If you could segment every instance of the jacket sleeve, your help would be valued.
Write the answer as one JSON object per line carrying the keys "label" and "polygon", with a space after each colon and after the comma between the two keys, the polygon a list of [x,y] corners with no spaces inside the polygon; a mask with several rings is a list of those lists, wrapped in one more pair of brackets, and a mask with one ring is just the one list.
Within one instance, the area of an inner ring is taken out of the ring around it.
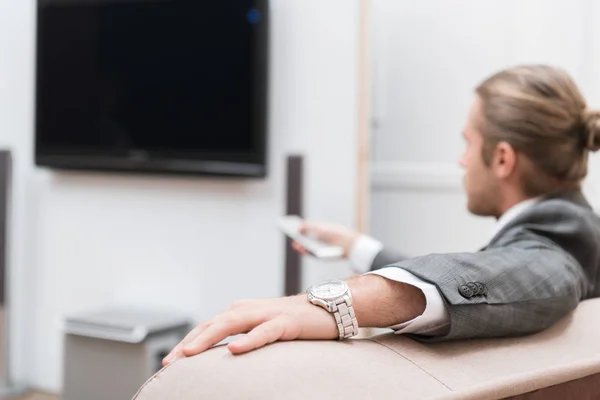
{"label": "jacket sleeve", "polygon": [[475,253],[435,254],[398,262],[390,266],[403,269],[436,286],[444,299],[450,316],[450,327],[447,335],[434,338],[414,337],[423,340],[432,341],[524,335],[540,331],[552,325],[576,307],[585,291],[586,279],[581,267],[572,256],[551,242],[529,237],[509,244]]}
{"label": "jacket sleeve", "polygon": [[391,264],[397,263],[402,261],[407,260],[407,257],[402,255],[398,252],[384,247],[384,249],[379,252],[374,259],[372,264],[370,270],[373,271],[380,269]]}

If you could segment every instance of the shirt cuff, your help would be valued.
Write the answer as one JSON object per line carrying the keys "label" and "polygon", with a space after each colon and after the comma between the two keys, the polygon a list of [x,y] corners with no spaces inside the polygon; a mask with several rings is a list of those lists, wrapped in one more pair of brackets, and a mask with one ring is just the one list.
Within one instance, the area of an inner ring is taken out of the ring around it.
{"label": "shirt cuff", "polygon": [[392,280],[409,284],[422,290],[426,300],[426,307],[423,314],[411,320],[395,326],[389,327],[399,334],[411,333],[430,336],[445,335],[450,324],[450,319],[448,311],[444,301],[440,293],[435,285],[424,281],[406,270],[396,267],[389,267],[370,272],[370,274],[376,274]]}
{"label": "shirt cuff", "polygon": [[349,253],[349,260],[355,273],[363,274],[371,270],[372,265],[376,257],[381,251],[383,248],[383,244],[377,240],[371,237],[364,235],[360,235],[355,241]]}

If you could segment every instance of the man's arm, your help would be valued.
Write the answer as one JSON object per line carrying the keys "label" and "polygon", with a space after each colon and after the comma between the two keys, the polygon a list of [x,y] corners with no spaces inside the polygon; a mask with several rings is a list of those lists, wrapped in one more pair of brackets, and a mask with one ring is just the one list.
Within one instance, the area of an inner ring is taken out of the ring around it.
{"label": "man's arm", "polygon": [[365,235],[359,235],[352,243],[348,252],[348,258],[351,263],[354,270],[358,273],[364,273],[382,268],[388,265],[408,259],[396,251],[385,248],[383,244],[375,238]]}
{"label": "man's arm", "polygon": [[385,328],[409,321],[423,314],[426,306],[425,296],[421,290],[414,286],[386,278],[379,275],[364,275],[352,279],[348,281],[354,301],[353,303],[359,326],[366,327]]}
{"label": "man's arm", "polygon": [[[432,336],[446,334],[449,323],[449,316],[441,295],[435,285],[424,281],[409,272],[397,268],[387,269],[380,269],[385,266],[406,259],[398,253],[385,249],[382,243],[374,238],[360,233],[340,225],[324,222],[307,222],[302,226],[301,231],[306,234],[312,235],[325,242],[343,247],[345,255],[349,260],[354,272],[358,274],[363,274],[370,271],[389,279],[416,287],[421,290],[421,294],[425,297],[426,305],[424,312],[413,319],[390,327],[400,334],[415,334]],[[308,254],[298,243],[293,243],[293,248],[304,254]]]}
{"label": "man's arm", "polygon": [[[390,264],[405,260],[406,256],[389,249],[385,249],[382,243],[375,239],[369,236],[361,234],[355,230],[333,223],[317,221],[308,221],[301,226],[300,230],[303,234],[307,234],[315,237],[320,240],[333,245],[340,246],[344,249],[344,256],[348,258],[353,265],[353,269],[358,273],[365,273],[369,271],[378,269]],[[309,254],[298,244],[294,242],[294,248],[304,254]]]}
{"label": "man's arm", "polygon": [[364,273],[368,272],[380,275],[391,280],[411,285],[421,290],[426,300],[426,307],[423,313],[413,320],[398,325],[390,326],[399,334],[415,334],[431,336],[437,336],[446,334],[450,323],[450,319],[443,300],[437,288],[433,284],[426,282],[407,271],[399,268],[384,268],[382,267],[407,259],[395,252],[386,250],[381,242],[369,236],[361,235],[354,241],[349,253],[349,260],[355,273]]}
{"label": "man's arm", "polygon": [[373,271],[377,270],[389,265],[402,261],[407,260],[408,258],[393,250],[386,248],[382,248],[382,250],[378,252],[373,261],[370,269]]}
{"label": "man's arm", "polygon": [[[203,352],[228,337],[244,333],[249,334],[227,345],[232,354],[241,354],[259,348],[276,341],[285,341],[303,339],[322,340],[338,338],[338,330],[334,316],[322,308],[309,303],[305,294],[295,296],[273,299],[238,301],[225,312],[209,321],[200,324],[164,359],[163,364],[167,365],[181,358],[195,355]],[[423,313],[425,306],[425,299],[420,289],[407,284],[393,281],[377,275],[368,275],[354,278],[348,281],[352,296],[354,309],[359,325],[363,327],[387,327],[408,321]]]}
{"label": "man's arm", "polygon": [[534,237],[524,232],[520,240],[504,247],[489,249],[478,253],[436,254],[403,261],[392,265],[403,269],[436,286],[444,299],[450,316],[449,334],[441,337],[420,339],[435,341],[468,338],[523,335],[538,332],[552,325],[576,307],[586,289],[586,278],[581,267],[575,259],[561,248],[546,240]]}

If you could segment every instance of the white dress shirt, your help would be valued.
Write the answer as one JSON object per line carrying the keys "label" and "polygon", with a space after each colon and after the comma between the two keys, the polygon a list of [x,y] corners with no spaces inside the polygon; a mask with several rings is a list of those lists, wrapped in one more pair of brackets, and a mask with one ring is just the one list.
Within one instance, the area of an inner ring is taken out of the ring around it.
{"label": "white dress shirt", "polygon": [[[375,257],[383,250],[383,244],[372,237],[363,235],[357,239],[350,252],[349,259],[356,273],[363,273],[377,274],[386,278],[412,285],[422,290],[426,300],[426,307],[423,314],[410,321],[391,327],[398,334],[412,333],[416,334],[434,336],[442,333],[450,324],[449,313],[442,297],[436,286],[417,277],[404,269],[393,267],[380,269],[376,271],[369,272]],[[494,238],[508,223],[540,200],[536,198],[526,200],[514,206],[505,212],[498,220],[493,229],[490,240]]]}

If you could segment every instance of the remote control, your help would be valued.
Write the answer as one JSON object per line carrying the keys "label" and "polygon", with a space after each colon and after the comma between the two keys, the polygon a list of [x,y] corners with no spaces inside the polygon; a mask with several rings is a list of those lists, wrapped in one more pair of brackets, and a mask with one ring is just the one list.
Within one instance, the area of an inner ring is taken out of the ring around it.
{"label": "remote control", "polygon": [[335,259],[343,257],[344,253],[344,249],[340,246],[331,245],[327,243],[308,237],[300,232],[300,228],[303,222],[302,218],[294,215],[281,217],[279,224],[280,229],[290,238],[298,243],[308,251],[312,255],[320,259]]}

